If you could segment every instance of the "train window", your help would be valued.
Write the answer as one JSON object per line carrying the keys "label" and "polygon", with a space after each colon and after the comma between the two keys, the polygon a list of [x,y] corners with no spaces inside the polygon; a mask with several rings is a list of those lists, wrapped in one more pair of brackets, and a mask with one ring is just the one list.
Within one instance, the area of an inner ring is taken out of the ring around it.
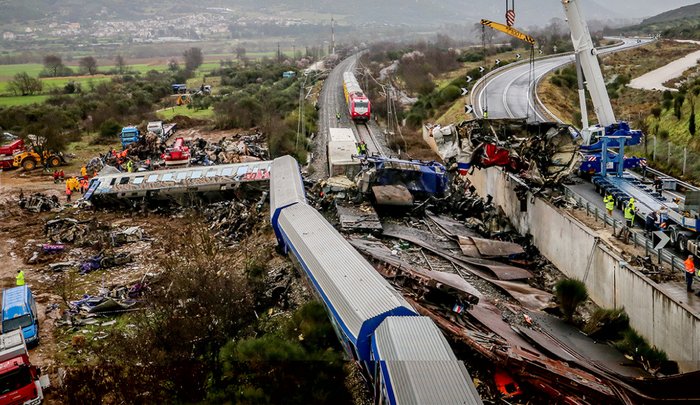
{"label": "train window", "polygon": [[112,178],[112,180],[110,182],[110,186],[114,186],[116,183],[116,178]]}
{"label": "train window", "polygon": [[248,166],[241,166],[243,167],[239,167],[237,171],[237,176],[242,176],[246,174],[248,170]]}
{"label": "train window", "polygon": [[139,176],[139,177],[134,178],[133,184],[141,184],[143,182],[144,178],[143,176]]}
{"label": "train window", "polygon": [[202,177],[202,171],[198,171],[200,170],[192,172],[191,178],[194,179],[196,179]]}
{"label": "train window", "polygon": [[355,108],[366,108],[368,107],[368,103],[366,102],[355,102]]}
{"label": "train window", "polygon": [[231,176],[233,172],[233,169],[230,167],[223,169],[222,174],[224,176]]}
{"label": "train window", "polygon": [[129,177],[122,177],[119,182],[120,185],[127,184],[129,183]]}
{"label": "train window", "polygon": [[152,174],[148,176],[147,183],[151,183],[156,182],[158,178],[158,174]]}
{"label": "train window", "polygon": [[167,173],[163,175],[162,180],[163,181],[172,181],[173,179],[173,173]]}
{"label": "train window", "polygon": [[177,176],[176,179],[179,180],[177,181],[186,179],[189,173],[190,172],[179,172],[181,173],[177,173]]}
{"label": "train window", "polygon": [[215,177],[216,176],[218,171],[214,169],[213,170],[209,170],[206,175],[207,178]]}

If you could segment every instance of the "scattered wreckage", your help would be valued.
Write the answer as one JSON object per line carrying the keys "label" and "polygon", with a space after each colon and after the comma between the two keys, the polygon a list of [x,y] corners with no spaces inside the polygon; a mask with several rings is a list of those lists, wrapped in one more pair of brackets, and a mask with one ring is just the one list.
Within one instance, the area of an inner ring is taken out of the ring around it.
{"label": "scattered wreckage", "polygon": [[578,132],[571,126],[553,122],[530,123],[523,119],[473,119],[459,124],[442,127],[438,125],[424,125],[423,130],[423,138],[430,147],[445,162],[456,164],[458,169],[464,173],[473,168],[481,169],[495,166],[502,167],[509,172],[517,174],[525,181],[538,186],[556,184],[562,181],[577,169],[581,160],[579,149],[581,138]]}
{"label": "scattered wreckage", "polygon": [[48,196],[42,193],[35,193],[27,197],[22,193],[20,193],[19,200],[19,207],[28,211],[37,213],[41,212],[60,211],[62,207],[57,196]]}

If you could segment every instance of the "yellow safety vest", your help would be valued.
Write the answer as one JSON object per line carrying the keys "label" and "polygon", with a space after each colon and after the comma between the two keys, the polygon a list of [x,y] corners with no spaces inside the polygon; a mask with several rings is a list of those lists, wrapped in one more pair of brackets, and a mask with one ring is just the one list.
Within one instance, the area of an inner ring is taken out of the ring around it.
{"label": "yellow safety vest", "polygon": [[17,286],[21,286],[25,285],[24,273],[25,272],[21,271],[16,275],[16,284]]}
{"label": "yellow safety vest", "polygon": [[625,208],[624,212],[624,216],[626,220],[633,220],[634,218],[634,205],[632,204],[628,204]]}
{"label": "yellow safety vest", "polygon": [[614,199],[612,195],[609,195],[604,198],[604,202],[607,210],[608,210],[612,211],[614,208]]}

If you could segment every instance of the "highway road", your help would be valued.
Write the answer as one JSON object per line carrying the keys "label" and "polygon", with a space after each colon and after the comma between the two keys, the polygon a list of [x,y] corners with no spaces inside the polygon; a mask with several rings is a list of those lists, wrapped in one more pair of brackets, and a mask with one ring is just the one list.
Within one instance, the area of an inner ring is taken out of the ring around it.
{"label": "highway road", "polygon": [[[475,90],[472,96],[472,103],[477,117],[483,117],[483,112],[487,108],[489,118],[526,118],[530,121],[547,121],[558,120],[557,117],[550,116],[538,104],[534,90],[537,83],[548,73],[564,66],[574,61],[573,53],[559,56],[536,59],[533,71],[530,70],[530,64],[526,62],[511,66],[506,66],[482,79],[475,86]],[[599,50],[599,54],[603,54],[620,51],[648,43],[650,39],[642,39],[640,43],[635,39],[623,39],[621,44]]]}

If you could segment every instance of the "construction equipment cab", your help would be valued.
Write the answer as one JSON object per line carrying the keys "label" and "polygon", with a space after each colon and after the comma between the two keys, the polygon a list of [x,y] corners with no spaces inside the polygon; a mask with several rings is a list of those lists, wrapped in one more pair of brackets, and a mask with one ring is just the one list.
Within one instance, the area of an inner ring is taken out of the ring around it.
{"label": "construction equipment cab", "polygon": [[35,366],[31,365],[26,345],[20,330],[16,330],[12,332],[0,335],[0,404],[16,404],[31,405],[40,404],[44,398],[42,389],[48,386],[48,380],[45,376],[40,378],[40,372]]}
{"label": "construction equipment cab", "polygon": [[35,300],[31,291],[27,285],[4,289],[3,293],[2,310],[2,333],[4,334],[21,328],[26,343],[30,345],[38,344],[39,338],[37,309]]}

